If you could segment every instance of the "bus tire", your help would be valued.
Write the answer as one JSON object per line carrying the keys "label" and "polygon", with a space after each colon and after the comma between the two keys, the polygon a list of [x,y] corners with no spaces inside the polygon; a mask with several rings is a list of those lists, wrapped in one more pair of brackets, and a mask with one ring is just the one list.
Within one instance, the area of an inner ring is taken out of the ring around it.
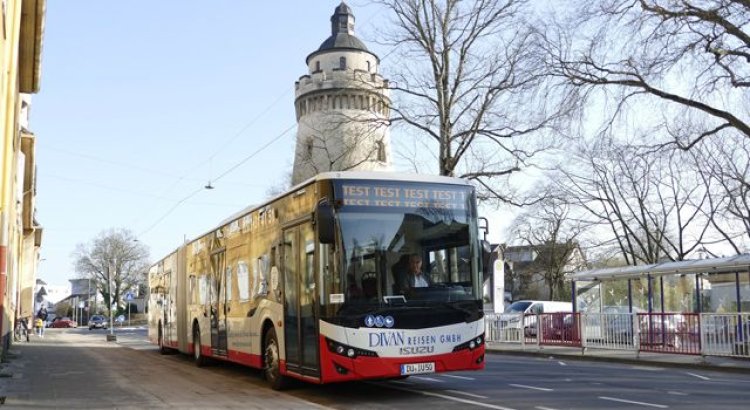
{"label": "bus tire", "polygon": [[196,326],[193,332],[193,358],[194,364],[198,367],[203,367],[206,363],[206,358],[202,355],[201,344],[200,329]]}
{"label": "bus tire", "polygon": [[281,390],[287,386],[288,379],[280,373],[280,360],[278,340],[274,328],[270,327],[264,334],[263,375],[266,380],[274,390]]}
{"label": "bus tire", "polygon": [[158,329],[158,337],[159,353],[163,355],[167,354],[169,350],[165,347],[164,342],[164,336],[162,326],[160,322]]}

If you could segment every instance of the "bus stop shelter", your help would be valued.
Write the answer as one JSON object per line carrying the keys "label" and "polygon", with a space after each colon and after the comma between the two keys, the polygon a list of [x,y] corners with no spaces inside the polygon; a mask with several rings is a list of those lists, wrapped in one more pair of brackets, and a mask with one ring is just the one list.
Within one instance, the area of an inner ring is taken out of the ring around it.
{"label": "bus stop shelter", "polygon": [[750,312],[750,253],[730,257],[666,262],[648,265],[615,267],[590,270],[572,274],[568,277],[572,282],[572,298],[575,310],[595,311],[600,310],[605,306],[628,306],[630,312],[637,310],[649,312],[732,313]]}

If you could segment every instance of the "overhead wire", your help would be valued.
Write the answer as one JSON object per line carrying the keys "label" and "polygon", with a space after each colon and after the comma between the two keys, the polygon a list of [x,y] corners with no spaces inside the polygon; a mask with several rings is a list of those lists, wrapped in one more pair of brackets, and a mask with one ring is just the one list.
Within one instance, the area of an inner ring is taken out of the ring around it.
{"label": "overhead wire", "polygon": [[[210,182],[215,182],[221,179],[235,170],[280,139],[297,126],[296,123],[288,127],[278,135],[249,155],[239,161],[214,178],[210,178],[207,185],[192,192],[180,200],[145,230],[138,235],[143,236],[154,228],[173,212],[182,204],[205,189],[209,188],[214,189]],[[188,175],[208,162],[210,163],[216,156],[254,124],[257,120],[261,118],[283,98],[291,90],[291,86],[274,100],[274,101],[231,137],[227,140],[205,160],[193,167],[180,177],[170,189],[170,190],[180,182]],[[380,60],[381,63],[387,59],[395,50],[395,48],[384,55]],[[381,13],[383,11],[378,11],[373,17]],[[343,89],[337,93],[344,93]],[[367,23],[372,24],[372,19]]]}
{"label": "overhead wire", "polygon": [[[290,131],[295,128],[297,124],[293,124],[271,140],[249,155],[247,156],[215,178],[214,181],[217,181],[233,171],[258,154],[282,138]],[[186,201],[205,189],[204,186],[192,192],[180,200],[146,229],[138,234],[138,236],[142,236],[149,232],[154,228]]]}

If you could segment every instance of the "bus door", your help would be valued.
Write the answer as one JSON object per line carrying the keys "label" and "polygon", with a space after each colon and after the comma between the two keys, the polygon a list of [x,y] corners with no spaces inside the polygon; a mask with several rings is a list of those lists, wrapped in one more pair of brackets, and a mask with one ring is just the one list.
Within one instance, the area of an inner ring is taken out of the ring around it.
{"label": "bus door", "polygon": [[226,314],[226,293],[224,289],[225,285],[225,270],[226,264],[225,251],[223,248],[212,252],[211,259],[211,270],[210,309],[211,345],[212,353],[216,355],[227,355],[227,337]]}
{"label": "bus door", "polygon": [[284,327],[286,359],[287,369],[296,373],[312,376],[319,377],[319,357],[317,293],[314,257],[315,243],[314,232],[310,221],[291,228],[285,229],[283,233],[284,246],[282,248],[284,288]]}

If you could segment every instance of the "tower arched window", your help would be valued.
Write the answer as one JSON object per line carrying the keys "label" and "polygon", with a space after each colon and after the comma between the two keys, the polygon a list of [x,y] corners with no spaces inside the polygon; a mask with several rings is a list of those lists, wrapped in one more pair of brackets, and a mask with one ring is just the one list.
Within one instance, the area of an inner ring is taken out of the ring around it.
{"label": "tower arched window", "polygon": [[366,63],[367,67],[367,71],[370,72],[371,70],[371,62],[368,60]]}
{"label": "tower arched window", "polygon": [[311,159],[313,155],[313,139],[314,138],[310,137],[306,139],[305,145],[306,151],[305,151],[307,159]]}
{"label": "tower arched window", "polygon": [[347,68],[347,64],[346,57],[340,57],[339,62],[339,67],[341,70],[345,70]]}
{"label": "tower arched window", "polygon": [[377,141],[376,144],[377,160],[381,162],[385,162],[386,160],[385,145],[382,141]]}
{"label": "tower arched window", "polygon": [[315,66],[315,72],[320,72],[321,70],[320,61],[316,61]]}

